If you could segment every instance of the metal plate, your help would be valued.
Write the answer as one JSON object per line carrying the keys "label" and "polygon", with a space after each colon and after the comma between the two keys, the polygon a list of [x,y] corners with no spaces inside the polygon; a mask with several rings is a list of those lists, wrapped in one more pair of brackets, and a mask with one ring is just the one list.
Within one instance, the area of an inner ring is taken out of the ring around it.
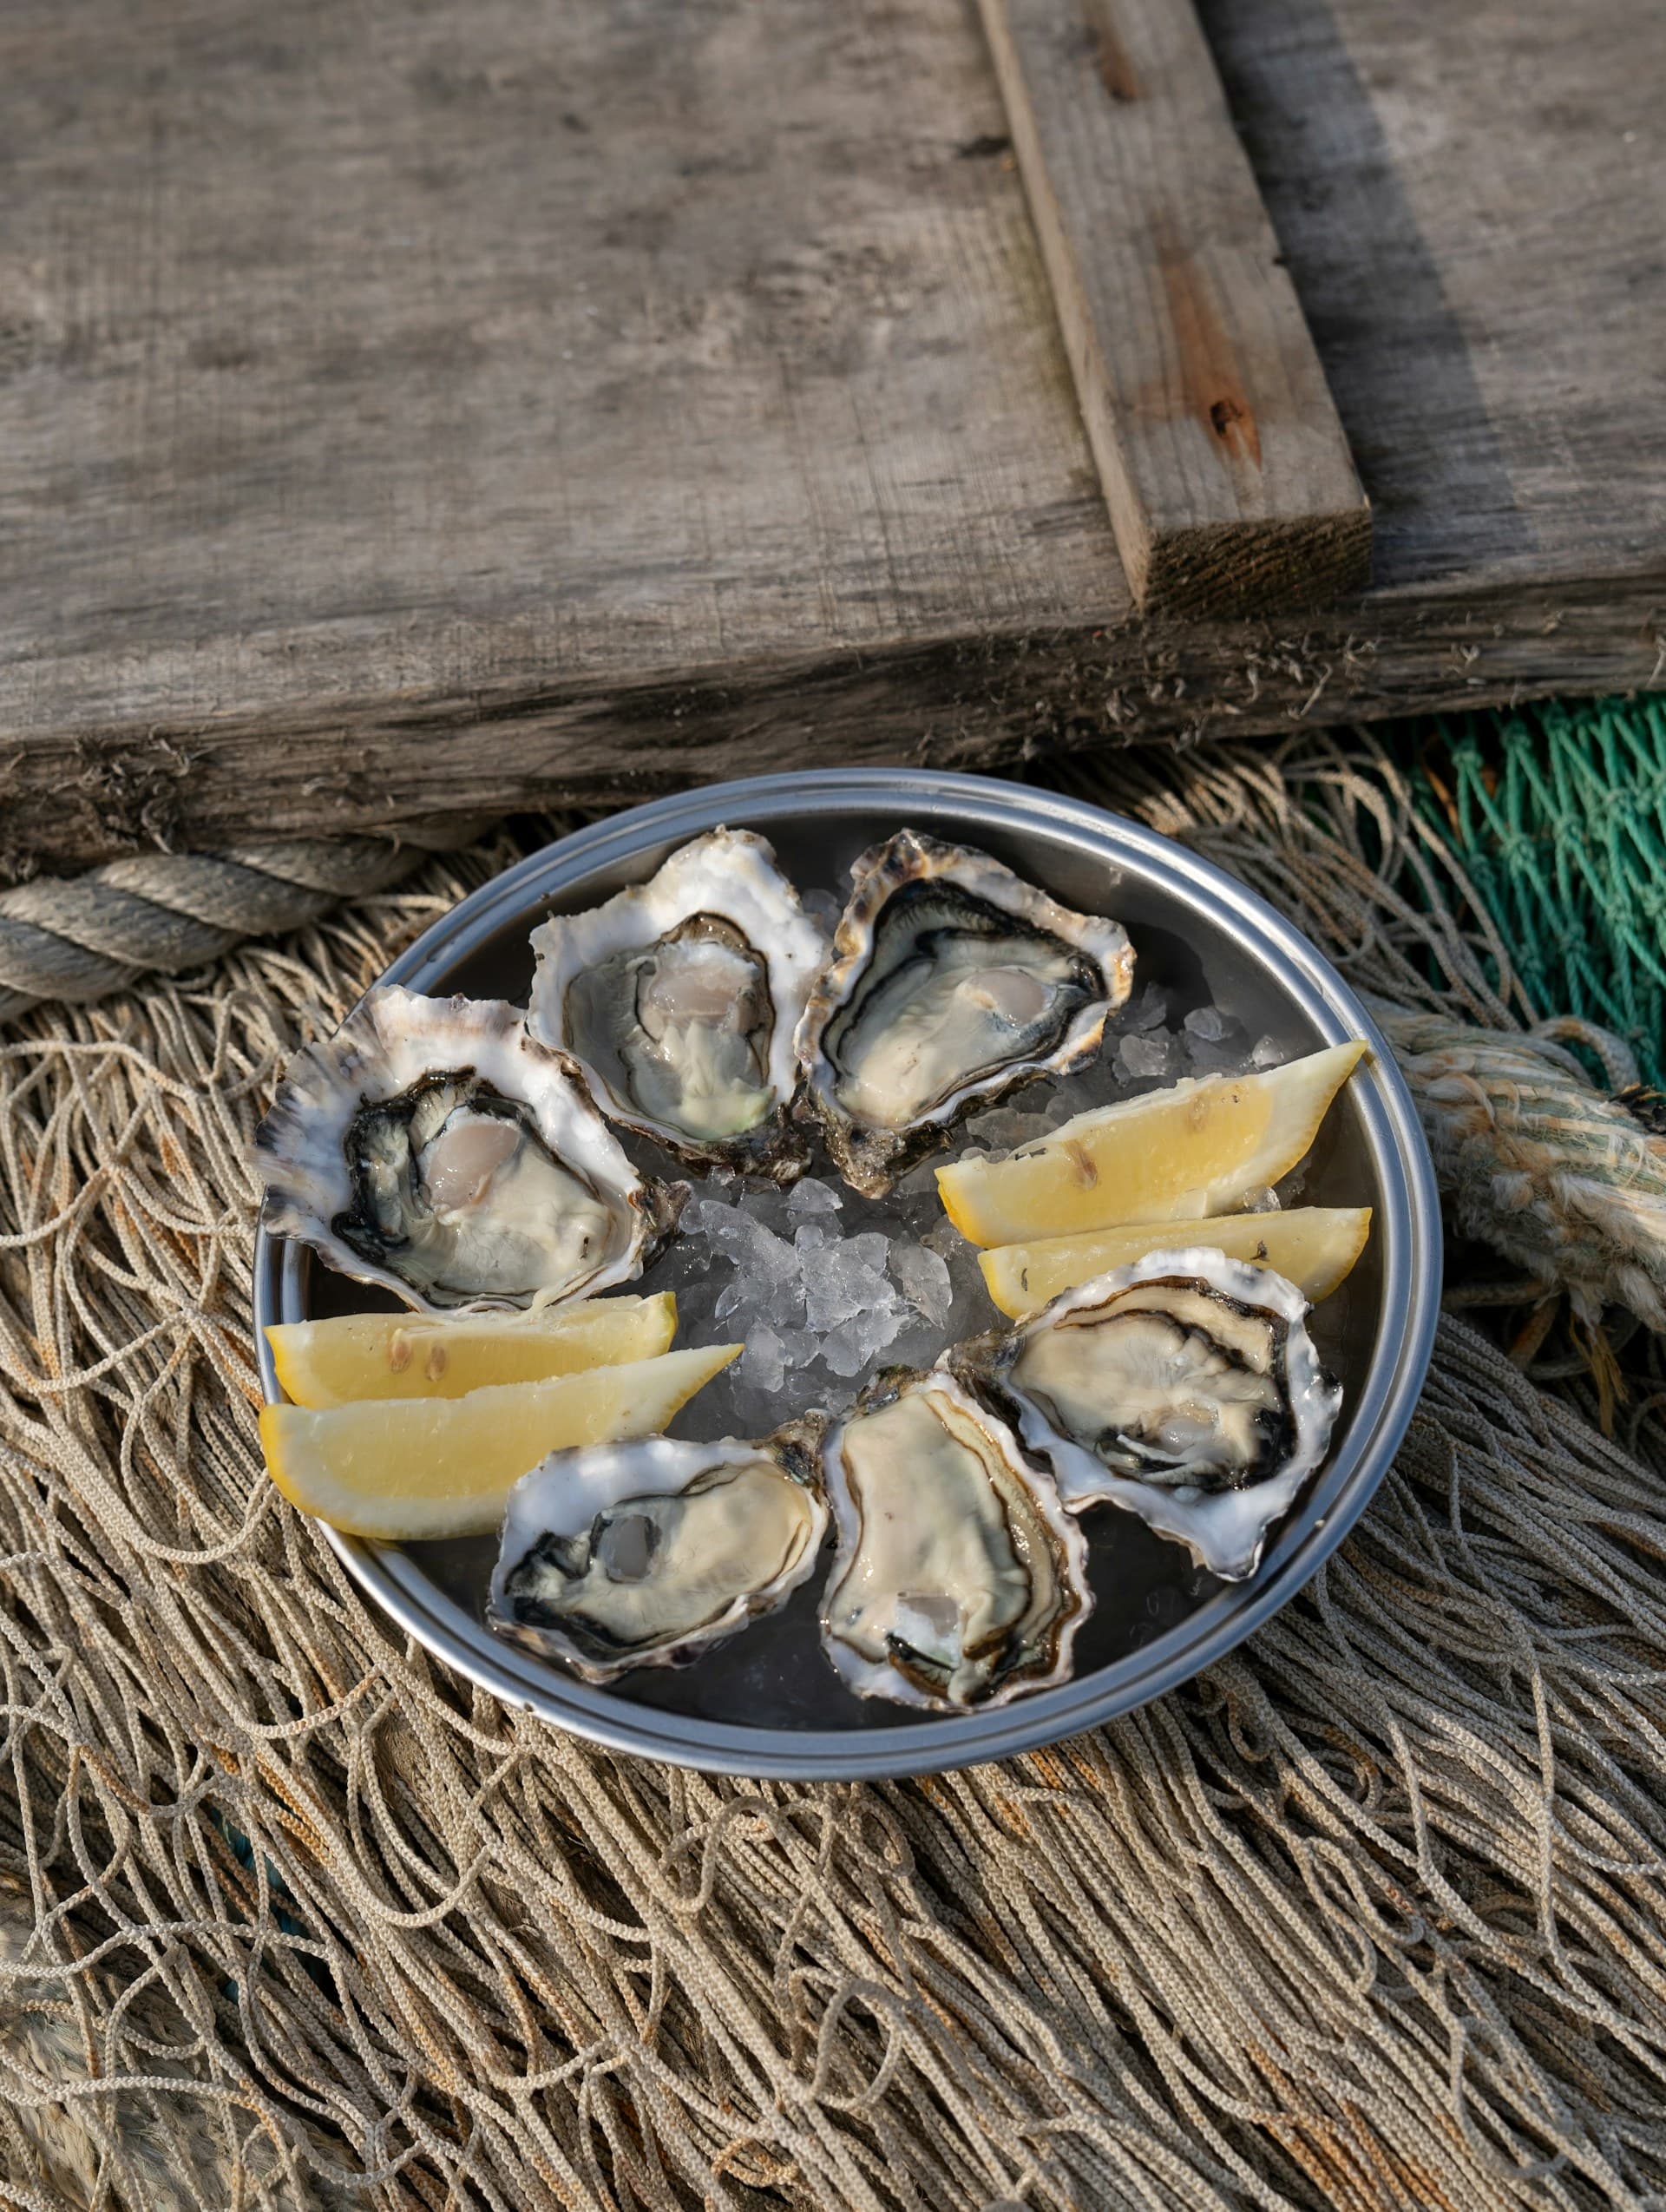
{"label": "metal plate", "polygon": [[[489,1539],[398,1548],[325,1533],[360,1588],[439,1658],[508,1702],[616,1749],[722,1772],[823,1780],[926,1772],[1003,1756],[1084,1730],[1157,1697],[1223,1655],[1295,1594],[1368,1504],[1408,1423],[1430,1355],[1440,1287],[1440,1221],[1432,1169],[1406,1085],[1361,1007],[1332,968],[1296,930],[1235,880],[1157,834],[1083,803],[985,778],[908,771],[818,771],[717,785],[615,816],[537,853],[467,898],[390,967],[384,980],[432,993],[461,991],[523,1001],[533,968],[527,932],[547,914],[589,905],[652,872],[673,847],[720,823],[766,833],[800,888],[833,889],[855,856],[903,824],[986,849],[1071,905],[1114,914],[1131,931],[1141,978],[1170,987],[1180,1008],[1213,1000],[1295,1054],[1360,1034],[1375,1047],[1330,1113],[1309,1164],[1303,1202],[1373,1205],[1371,1244],[1347,1283],[1315,1312],[1314,1334],[1347,1394],[1330,1454],[1295,1512],[1275,1533],[1258,1574],[1248,1584],[1220,1585],[1128,1516],[1104,1511],[1089,1520],[1098,1611],[1078,1638],[1075,1680],[993,1712],[922,1719],[845,1692],[816,1648],[814,1582],[786,1609],[687,1670],[644,1670],[608,1689],[588,1687],[492,1635],[478,1616],[495,1546]],[[256,1252],[257,1324],[377,1303],[292,1244],[261,1235]],[[262,1377],[269,1399],[280,1396],[262,1338]]]}

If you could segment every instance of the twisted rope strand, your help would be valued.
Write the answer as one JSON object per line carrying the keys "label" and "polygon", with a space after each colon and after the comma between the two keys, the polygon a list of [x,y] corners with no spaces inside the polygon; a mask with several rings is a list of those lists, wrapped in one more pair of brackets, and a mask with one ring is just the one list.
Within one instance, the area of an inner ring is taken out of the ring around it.
{"label": "twisted rope strand", "polygon": [[476,817],[421,822],[387,837],[249,841],[215,853],[147,853],[121,858],[76,877],[36,879],[0,890],[0,1024],[46,1001],[86,1005],[128,987],[146,973],[174,975],[217,959],[242,938],[294,930],[316,922],[344,898],[367,896],[404,880],[431,855],[476,844],[489,825]]}

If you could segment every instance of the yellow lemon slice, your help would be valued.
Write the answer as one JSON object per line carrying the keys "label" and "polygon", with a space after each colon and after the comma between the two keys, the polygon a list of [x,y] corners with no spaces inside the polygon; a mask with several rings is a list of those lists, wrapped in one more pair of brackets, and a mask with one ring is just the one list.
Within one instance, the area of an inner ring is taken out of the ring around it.
{"label": "yellow lemon slice", "polygon": [[1069,1237],[1003,1245],[980,1252],[979,1262],[992,1300],[1002,1312],[1014,1318],[1036,1309],[1065,1290],[1177,1243],[1219,1249],[1230,1257],[1271,1267],[1315,1303],[1330,1295],[1352,1269],[1368,1240],[1371,1209],[1304,1209],[1216,1217],[1184,1223],[1139,1223]]}
{"label": "yellow lemon slice", "polygon": [[500,1525],[508,1488],[553,1450],[658,1433],[700,1388],[741,1352],[741,1345],[719,1345],[531,1382],[485,1388],[462,1397],[368,1401],[324,1409],[268,1404],[260,1413],[260,1432],[269,1474],[290,1502],[349,1533],[387,1541],[410,1541],[491,1533]]}
{"label": "yellow lemon slice", "polygon": [[952,1222],[972,1243],[986,1246],[1069,1235],[1134,1222],[1190,1220],[1229,1210],[1250,1191],[1278,1180],[1307,1152],[1335,1094],[1367,1048],[1357,1040],[1257,1074],[1187,1079],[1168,1089],[1085,1113],[1003,1160],[971,1156],[936,1171],[940,1195]]}
{"label": "yellow lemon slice", "polygon": [[530,1313],[464,1315],[435,1317],[403,1314],[363,1314],[266,1328],[280,1387],[298,1406],[321,1409],[368,1399],[423,1397],[456,1398],[478,1388],[536,1381],[656,1356],[670,1349],[676,1329],[676,1303],[672,1293],[650,1296],[617,1296]]}

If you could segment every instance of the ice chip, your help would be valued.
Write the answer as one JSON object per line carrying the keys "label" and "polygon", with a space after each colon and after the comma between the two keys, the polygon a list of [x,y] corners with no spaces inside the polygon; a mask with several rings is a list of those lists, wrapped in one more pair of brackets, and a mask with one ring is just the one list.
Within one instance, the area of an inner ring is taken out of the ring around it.
{"label": "ice chip", "polygon": [[1242,1030],[1242,1024],[1218,1007],[1210,1004],[1191,1010],[1184,1016],[1184,1027],[1190,1036],[1207,1041],[1219,1043]]}
{"label": "ice chip", "polygon": [[1135,1080],[1161,1077],[1175,1072],[1176,1063],[1175,1040],[1165,1033],[1158,1035],[1130,1034],[1118,1040],[1118,1064],[1126,1076]]}
{"label": "ice chip", "polygon": [[947,1259],[954,1251],[967,1250],[966,1241],[950,1220],[944,1215],[922,1237],[921,1241],[926,1249]]}
{"label": "ice chip", "polygon": [[823,1264],[803,1278],[805,1325],[812,1334],[825,1336],[857,1313],[861,1302],[855,1271],[830,1251],[823,1257]]}
{"label": "ice chip", "polygon": [[[695,1231],[708,1244],[710,1255],[702,1271],[685,1277],[679,1286],[679,1319],[684,1342],[696,1342],[692,1329],[707,1316],[718,1324],[738,1314],[797,1318],[800,1298],[798,1257],[793,1247],[736,1205],[701,1200],[691,1210]],[[719,1270],[713,1283],[712,1260],[727,1263],[727,1277]]]}
{"label": "ice chip", "polygon": [[816,1360],[817,1341],[807,1329],[789,1328],[778,1332],[784,1362],[790,1374],[808,1367]]}
{"label": "ice chip", "polygon": [[1158,985],[1146,984],[1126,1003],[1120,1014],[1118,1026],[1123,1032],[1144,1032],[1163,1027],[1168,1019],[1169,994]]}
{"label": "ice chip", "polygon": [[781,1391],[786,1375],[786,1346],[781,1336],[766,1323],[749,1329],[745,1338],[745,1349],[738,1365],[743,1381],[760,1391],[772,1395]]}
{"label": "ice chip", "polygon": [[773,1283],[784,1286],[796,1281],[799,1269],[799,1260],[794,1245],[764,1229],[758,1228],[744,1257],[747,1263],[758,1270],[761,1277]]}
{"label": "ice chip", "polygon": [[806,1177],[793,1185],[786,1199],[786,1208],[790,1215],[801,1216],[839,1211],[843,1203],[841,1194],[830,1185],[811,1177]]}
{"label": "ice chip", "polygon": [[1258,1038],[1249,1055],[1251,1067],[1258,1070],[1268,1069],[1282,1065],[1285,1058],[1283,1048],[1273,1036],[1267,1034]]}
{"label": "ice chip", "polygon": [[858,1375],[866,1365],[869,1355],[862,1339],[848,1328],[842,1328],[829,1334],[822,1342],[820,1355],[822,1361],[834,1375],[847,1378]]}
{"label": "ice chip", "polygon": [[821,1359],[834,1375],[847,1378],[862,1373],[895,1339],[900,1324],[900,1310],[893,1303],[861,1309],[822,1340]]}
{"label": "ice chip", "polygon": [[890,1273],[900,1289],[925,1320],[940,1324],[947,1320],[953,1300],[949,1270],[943,1257],[923,1244],[900,1241],[893,1244],[889,1257]]}

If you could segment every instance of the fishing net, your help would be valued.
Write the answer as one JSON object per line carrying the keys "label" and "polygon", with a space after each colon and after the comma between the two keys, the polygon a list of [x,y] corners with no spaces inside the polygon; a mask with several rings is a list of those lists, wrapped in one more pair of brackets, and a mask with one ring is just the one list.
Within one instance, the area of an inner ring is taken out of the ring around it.
{"label": "fishing net", "polygon": [[[1581,1375],[1538,1388],[1484,1325],[1447,1318],[1423,1406],[1374,1507],[1308,1592],[1222,1665],[1146,1710],[1048,1752],[957,1775],[876,1786],[810,1787],[700,1777],[603,1754],[474,1693],[365,1610],[318,1536],[265,1482],[255,1437],[248,1139],[283,1059],[330,1027],[396,950],[516,849],[502,836],[293,935],[77,1011],[38,1008],[0,1039],[0,2202],[18,2207],[857,2208],[1634,2207],[1666,2201],[1666,1678],[1655,1339],[1623,1349],[1628,1398],[1611,1440]],[[1557,1011],[1558,970],[1532,968],[1481,891],[1475,843],[1386,741],[1309,739],[1286,749],[1078,762],[1065,779],[1210,851],[1291,912],[1360,985],[1413,1012],[1504,1028]]]}
{"label": "fishing net", "polygon": [[1497,928],[1529,995],[1543,1006],[1600,1024],[1628,1042],[1651,1085],[1666,1078],[1666,701],[1645,699],[1569,706],[1555,701],[1496,720],[1491,717],[1406,732],[1403,745],[1416,765],[1411,782],[1421,818],[1431,824],[1458,857]]}

